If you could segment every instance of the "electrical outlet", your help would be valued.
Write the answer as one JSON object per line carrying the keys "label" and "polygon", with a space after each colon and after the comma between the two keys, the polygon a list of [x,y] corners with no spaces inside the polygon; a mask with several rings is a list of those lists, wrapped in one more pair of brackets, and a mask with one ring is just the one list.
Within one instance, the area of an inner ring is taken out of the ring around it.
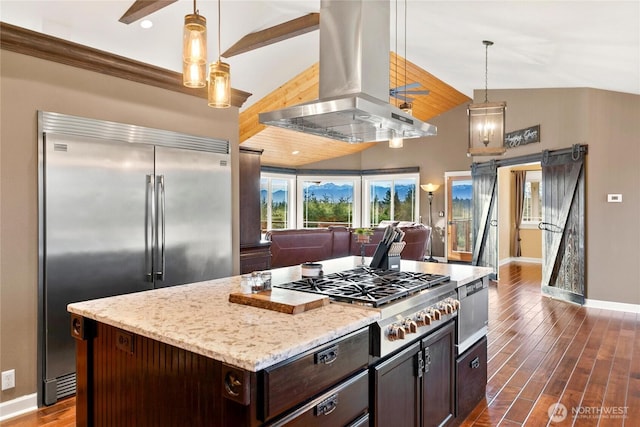
{"label": "electrical outlet", "polygon": [[10,389],[15,387],[15,371],[16,370],[12,369],[7,371],[2,372],[1,377],[2,375],[2,390],[5,390]]}

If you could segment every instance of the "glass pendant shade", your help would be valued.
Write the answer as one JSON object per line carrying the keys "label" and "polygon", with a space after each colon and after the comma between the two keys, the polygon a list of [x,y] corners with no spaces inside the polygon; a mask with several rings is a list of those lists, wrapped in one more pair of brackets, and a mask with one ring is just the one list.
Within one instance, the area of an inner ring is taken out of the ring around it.
{"label": "glass pendant shade", "polygon": [[216,62],[210,64],[209,74],[208,95],[208,106],[215,108],[225,108],[230,107],[231,103],[230,65],[219,60]]}
{"label": "glass pendant shade", "polygon": [[206,18],[196,13],[185,16],[185,22],[183,32],[183,82],[184,86],[194,88],[201,88],[206,86],[207,43],[206,30]]}
{"label": "glass pendant shade", "polygon": [[468,106],[469,126],[469,144],[468,155],[502,155],[506,150],[504,146],[505,126],[505,120],[506,102],[488,102],[480,104],[472,104]]}
{"label": "glass pendant shade", "polygon": [[403,148],[403,138],[394,133],[394,135],[389,140],[389,148]]}

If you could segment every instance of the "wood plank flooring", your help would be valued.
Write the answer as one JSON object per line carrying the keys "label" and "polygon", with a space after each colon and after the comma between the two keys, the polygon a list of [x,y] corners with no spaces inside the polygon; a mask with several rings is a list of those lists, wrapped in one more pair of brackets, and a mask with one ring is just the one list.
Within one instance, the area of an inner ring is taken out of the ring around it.
{"label": "wood plank flooring", "polygon": [[[640,315],[628,313],[580,307],[544,297],[540,293],[541,266],[536,264],[512,263],[500,268],[500,284],[491,283],[489,296],[488,375],[486,399],[477,406],[461,425],[467,427],[504,426],[637,426],[640,419]],[[69,398],[56,404],[2,423],[3,427],[29,427],[34,426],[65,427],[75,425],[75,398]],[[548,414],[551,406],[553,418]]]}
{"label": "wood plank flooring", "polygon": [[629,313],[581,307],[544,297],[540,293],[541,266],[536,264],[512,263],[501,268],[499,284],[492,283],[490,287],[488,349],[488,379],[486,399],[477,406],[462,424],[466,427],[501,426],[638,426],[640,421],[640,315]]}

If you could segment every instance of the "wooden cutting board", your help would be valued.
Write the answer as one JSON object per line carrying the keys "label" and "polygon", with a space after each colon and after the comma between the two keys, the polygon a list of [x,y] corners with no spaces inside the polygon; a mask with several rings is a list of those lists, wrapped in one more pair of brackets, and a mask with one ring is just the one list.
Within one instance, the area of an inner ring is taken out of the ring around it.
{"label": "wooden cutting board", "polygon": [[310,293],[299,292],[283,289],[276,288],[269,291],[265,291],[253,294],[233,293],[229,294],[229,301],[231,302],[275,311],[290,314],[296,314],[300,313],[324,306],[329,304],[329,299],[327,296]]}

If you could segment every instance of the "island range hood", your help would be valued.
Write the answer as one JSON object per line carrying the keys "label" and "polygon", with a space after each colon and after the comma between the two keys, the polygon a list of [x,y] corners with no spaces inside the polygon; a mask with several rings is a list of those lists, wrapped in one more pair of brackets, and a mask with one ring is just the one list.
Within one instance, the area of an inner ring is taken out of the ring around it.
{"label": "island range hood", "polygon": [[436,135],[437,131],[435,126],[421,121],[389,103],[390,0],[321,0],[320,25],[319,99],[287,108],[259,114],[259,121],[264,124],[321,136],[351,143],[386,141],[394,137],[413,138]]}

